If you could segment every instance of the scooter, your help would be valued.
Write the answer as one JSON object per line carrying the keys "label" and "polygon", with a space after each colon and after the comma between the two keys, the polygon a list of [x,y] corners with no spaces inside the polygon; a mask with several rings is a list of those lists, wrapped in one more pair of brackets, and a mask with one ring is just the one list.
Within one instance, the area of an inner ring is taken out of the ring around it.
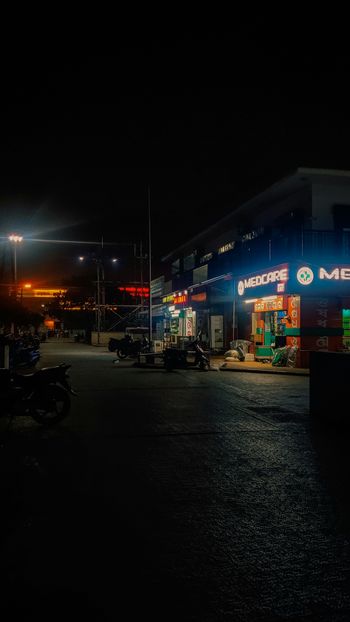
{"label": "scooter", "polygon": [[71,406],[70,395],[76,395],[68,380],[68,370],[72,365],[63,363],[57,366],[43,368],[30,374],[21,374],[9,369],[0,368],[0,394],[3,407],[2,414],[8,414],[12,416],[31,416],[34,420],[42,425],[49,426],[59,422],[67,416]]}
{"label": "scooter", "polygon": [[174,348],[166,348],[164,352],[164,366],[167,371],[171,371],[177,368],[181,369],[192,368],[199,368],[200,370],[207,371],[210,369],[210,361],[200,344],[200,333],[195,340],[188,346],[194,349],[194,358],[191,351]]}

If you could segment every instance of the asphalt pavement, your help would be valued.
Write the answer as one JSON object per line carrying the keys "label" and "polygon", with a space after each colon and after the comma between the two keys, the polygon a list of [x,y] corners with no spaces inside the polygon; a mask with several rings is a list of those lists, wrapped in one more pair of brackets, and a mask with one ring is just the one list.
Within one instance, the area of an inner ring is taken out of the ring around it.
{"label": "asphalt pavement", "polygon": [[66,361],[71,364],[71,380],[79,395],[73,398],[71,414],[55,428],[45,430],[29,418],[1,419],[0,432],[2,569],[1,620],[61,620],[69,616],[79,619],[131,621],[149,619],[173,622],[276,621],[340,622],[350,619],[350,526],[348,434],[309,415],[309,377],[278,374],[230,373],[189,370],[167,372],[161,368],[135,368],[131,359],[114,364],[115,356],[104,349],[81,344],[49,342],[42,344],[39,367]]}

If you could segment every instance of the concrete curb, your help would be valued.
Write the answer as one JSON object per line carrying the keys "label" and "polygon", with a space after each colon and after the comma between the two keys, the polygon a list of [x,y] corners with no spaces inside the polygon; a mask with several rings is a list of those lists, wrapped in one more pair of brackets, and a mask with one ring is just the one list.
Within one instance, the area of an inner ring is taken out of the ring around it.
{"label": "concrete curb", "polygon": [[301,376],[309,376],[309,369],[303,368],[298,368],[274,367],[269,364],[256,363],[256,365],[250,365],[244,362],[238,362],[226,361],[222,359],[215,360],[213,356],[211,360],[217,367],[221,371],[245,372],[258,373],[279,374]]}

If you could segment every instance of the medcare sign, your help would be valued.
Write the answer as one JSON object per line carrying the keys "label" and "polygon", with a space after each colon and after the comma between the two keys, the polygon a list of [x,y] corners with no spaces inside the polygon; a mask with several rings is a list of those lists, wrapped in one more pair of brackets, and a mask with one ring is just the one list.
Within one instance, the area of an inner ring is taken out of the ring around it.
{"label": "medcare sign", "polygon": [[[341,281],[350,280],[350,266],[341,266],[335,267],[333,266],[330,268],[319,267],[316,273],[319,280],[328,281]],[[315,277],[315,273],[313,269],[308,266],[303,266],[298,269],[296,276],[299,283],[305,286],[310,285],[314,281]]]}
{"label": "medcare sign", "polygon": [[247,289],[254,288],[261,286],[265,286],[271,283],[284,282],[288,280],[289,276],[289,271],[288,266],[284,266],[284,267],[259,274],[255,274],[255,275],[244,278],[238,282],[237,290],[239,295],[242,296]]}

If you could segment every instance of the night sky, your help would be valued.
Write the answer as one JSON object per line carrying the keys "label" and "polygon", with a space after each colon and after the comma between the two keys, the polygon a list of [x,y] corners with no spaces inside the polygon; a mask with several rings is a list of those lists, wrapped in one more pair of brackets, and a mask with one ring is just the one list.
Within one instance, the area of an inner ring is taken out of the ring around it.
{"label": "night sky", "polygon": [[[147,242],[147,186],[151,192],[152,240],[155,271],[160,257],[258,192],[301,166],[350,169],[349,61],[347,56],[322,29],[301,32],[293,27],[266,30],[266,25],[258,21],[235,24],[228,33],[186,34],[161,39],[133,37],[97,54],[96,47],[70,49],[58,54],[54,48],[2,57],[2,105],[0,159],[0,235],[14,231],[36,238],[96,240],[119,242]],[[59,281],[62,275],[76,272],[76,256],[85,248],[23,243],[18,263],[19,277]]]}

